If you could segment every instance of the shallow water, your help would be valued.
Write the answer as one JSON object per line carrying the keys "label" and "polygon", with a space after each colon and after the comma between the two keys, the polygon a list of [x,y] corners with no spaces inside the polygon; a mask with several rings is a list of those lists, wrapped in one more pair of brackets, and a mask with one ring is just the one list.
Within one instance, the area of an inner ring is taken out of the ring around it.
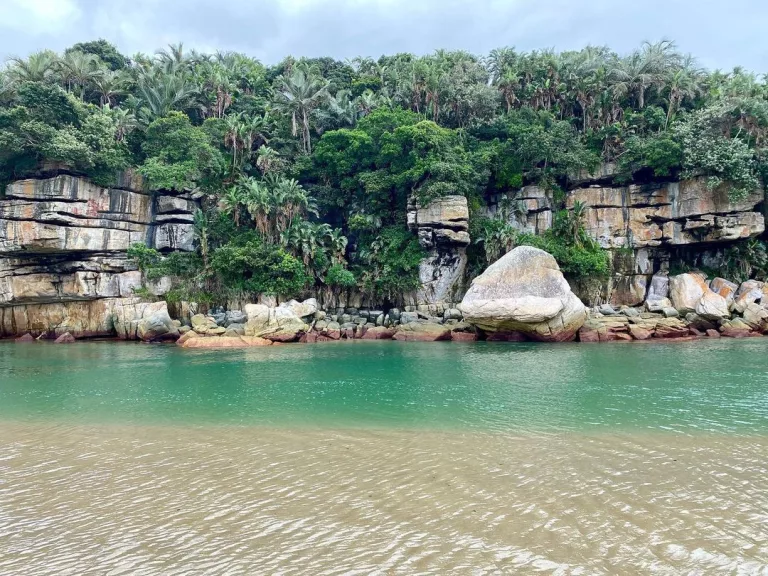
{"label": "shallow water", "polygon": [[67,346],[0,344],[0,574],[345,574],[349,573],[768,574],[768,339],[631,345],[545,345],[364,342],[230,351],[189,351],[166,346],[96,343]]}

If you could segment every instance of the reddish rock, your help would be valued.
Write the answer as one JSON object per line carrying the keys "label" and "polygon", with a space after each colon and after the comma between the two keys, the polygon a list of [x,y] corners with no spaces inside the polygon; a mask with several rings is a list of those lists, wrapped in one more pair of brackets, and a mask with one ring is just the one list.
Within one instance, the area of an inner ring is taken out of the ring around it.
{"label": "reddish rock", "polygon": [[478,335],[472,332],[468,332],[452,331],[451,334],[451,340],[458,342],[469,342],[478,340]]}
{"label": "reddish rock", "polygon": [[744,338],[753,335],[752,331],[747,329],[743,329],[735,328],[728,326],[723,326],[721,336],[731,338]]}
{"label": "reddish rock", "polygon": [[272,341],[258,337],[214,337],[212,338],[192,338],[185,341],[180,345],[184,348],[219,349],[224,348],[245,348],[274,345]]}
{"label": "reddish rock", "polygon": [[56,344],[65,344],[74,343],[77,341],[76,340],[68,331],[57,338],[55,341]]}
{"label": "reddish rock", "polygon": [[706,335],[711,338],[719,338],[721,337],[720,333],[716,330],[712,329],[710,329],[706,331]]}
{"label": "reddish rock", "polygon": [[15,342],[20,343],[34,343],[35,339],[31,334],[27,333],[22,336],[15,339]]}
{"label": "reddish rock", "polygon": [[393,328],[389,328],[381,326],[368,329],[362,337],[363,340],[380,340],[391,339],[394,337],[396,330]]}
{"label": "reddish rock", "polygon": [[629,327],[629,331],[632,337],[636,340],[641,340],[639,341],[648,340],[652,335],[651,331],[636,325],[632,325]]}
{"label": "reddish rock", "polygon": [[325,332],[324,336],[329,339],[332,340],[339,340],[341,337],[341,331],[337,329],[329,329]]}
{"label": "reddish rock", "polygon": [[486,338],[487,341],[494,341],[517,342],[523,342],[528,341],[525,335],[519,332],[505,332],[500,332],[487,333]]}
{"label": "reddish rock", "polygon": [[316,332],[312,331],[313,332],[308,332],[302,335],[300,339],[299,340],[300,343],[316,343],[318,340],[318,335]]}
{"label": "reddish rock", "polygon": [[589,343],[596,343],[600,341],[599,334],[598,330],[592,327],[584,326],[579,330],[578,334],[578,338],[580,342]]}
{"label": "reddish rock", "polygon": [[451,340],[451,329],[443,325],[426,322],[412,322],[404,325],[401,325],[395,334],[394,339],[400,341],[416,341],[429,342]]}
{"label": "reddish rock", "polygon": [[351,328],[350,328],[340,331],[342,332],[342,336],[350,340],[355,338],[355,329]]}

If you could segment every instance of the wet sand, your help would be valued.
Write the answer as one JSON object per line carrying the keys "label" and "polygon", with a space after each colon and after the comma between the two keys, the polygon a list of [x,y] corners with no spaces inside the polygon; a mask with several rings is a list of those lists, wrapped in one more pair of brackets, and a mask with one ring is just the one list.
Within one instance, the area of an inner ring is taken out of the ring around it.
{"label": "wet sand", "polygon": [[589,574],[768,574],[768,437],[753,435],[682,434],[653,432],[522,434],[371,429],[329,429],[204,426],[75,425],[7,422],[0,423],[0,575],[352,574],[494,574],[498,573]]}

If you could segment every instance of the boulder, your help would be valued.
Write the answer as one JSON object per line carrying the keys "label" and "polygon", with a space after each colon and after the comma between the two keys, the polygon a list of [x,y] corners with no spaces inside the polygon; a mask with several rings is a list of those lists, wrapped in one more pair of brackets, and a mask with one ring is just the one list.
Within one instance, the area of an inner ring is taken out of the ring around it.
{"label": "boulder", "polygon": [[736,294],[732,308],[736,312],[740,314],[744,312],[749,304],[757,302],[762,302],[763,298],[763,292],[764,284],[755,280],[748,280],[741,284]]}
{"label": "boulder", "polygon": [[316,298],[311,298],[301,302],[292,300],[287,303],[280,305],[288,308],[298,317],[304,319],[314,315],[318,312],[319,308]]}
{"label": "boulder", "polygon": [[68,331],[57,338],[55,341],[56,344],[67,344],[74,343],[77,341],[76,340]]}
{"label": "boulder", "polygon": [[695,313],[704,318],[710,320],[717,320],[729,318],[730,315],[726,298],[708,289],[702,296],[695,308]]}
{"label": "boulder", "polygon": [[438,324],[426,322],[413,322],[406,324],[401,324],[392,338],[399,341],[442,341],[451,339],[451,331],[448,327]]}
{"label": "boulder", "polygon": [[140,339],[146,342],[156,341],[163,339],[176,339],[179,335],[178,330],[172,321],[168,313],[167,308],[155,312],[150,316],[139,321],[137,328],[137,334]]}
{"label": "boulder", "polygon": [[655,301],[667,299],[669,296],[669,279],[667,275],[657,274],[652,277],[650,286],[648,290],[647,299],[649,301]]}
{"label": "boulder", "polygon": [[[277,342],[289,342],[298,340],[310,327],[296,314],[291,306],[283,305],[273,308],[262,305],[248,305],[244,308],[249,320],[244,327],[246,336],[262,337]],[[315,309],[310,315],[314,315]]]}
{"label": "boulder", "polygon": [[752,329],[756,331],[765,332],[768,328],[768,309],[761,306],[756,303],[750,303],[744,311],[742,320]]}
{"label": "boulder", "polygon": [[27,333],[15,339],[16,344],[17,343],[34,343],[35,339],[31,334]]}
{"label": "boulder", "polygon": [[674,307],[683,315],[691,312],[695,312],[696,308],[704,294],[711,291],[708,286],[704,278],[698,274],[687,273],[675,276],[670,279],[670,298]]}
{"label": "boulder", "polygon": [[738,289],[738,285],[725,279],[717,277],[710,282],[710,290],[726,299],[728,306],[732,305],[735,299],[735,295]]}
{"label": "boulder", "polygon": [[475,279],[459,307],[466,321],[487,332],[517,332],[535,340],[554,342],[572,340],[587,318],[586,308],[573,293],[553,257],[545,251],[531,247],[523,246],[515,248],[489,267],[485,272]]}

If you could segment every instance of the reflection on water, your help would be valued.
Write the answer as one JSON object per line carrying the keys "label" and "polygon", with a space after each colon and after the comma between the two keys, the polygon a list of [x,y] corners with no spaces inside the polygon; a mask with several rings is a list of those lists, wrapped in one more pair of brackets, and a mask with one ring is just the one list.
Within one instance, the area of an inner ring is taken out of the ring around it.
{"label": "reflection on water", "polygon": [[766,573],[768,558],[768,438],[752,436],[643,434],[567,434],[516,436],[475,432],[422,432],[387,430],[295,430],[251,427],[47,426],[40,424],[8,424],[0,426],[0,573],[17,575],[66,574],[383,574],[444,573],[657,574]]}

